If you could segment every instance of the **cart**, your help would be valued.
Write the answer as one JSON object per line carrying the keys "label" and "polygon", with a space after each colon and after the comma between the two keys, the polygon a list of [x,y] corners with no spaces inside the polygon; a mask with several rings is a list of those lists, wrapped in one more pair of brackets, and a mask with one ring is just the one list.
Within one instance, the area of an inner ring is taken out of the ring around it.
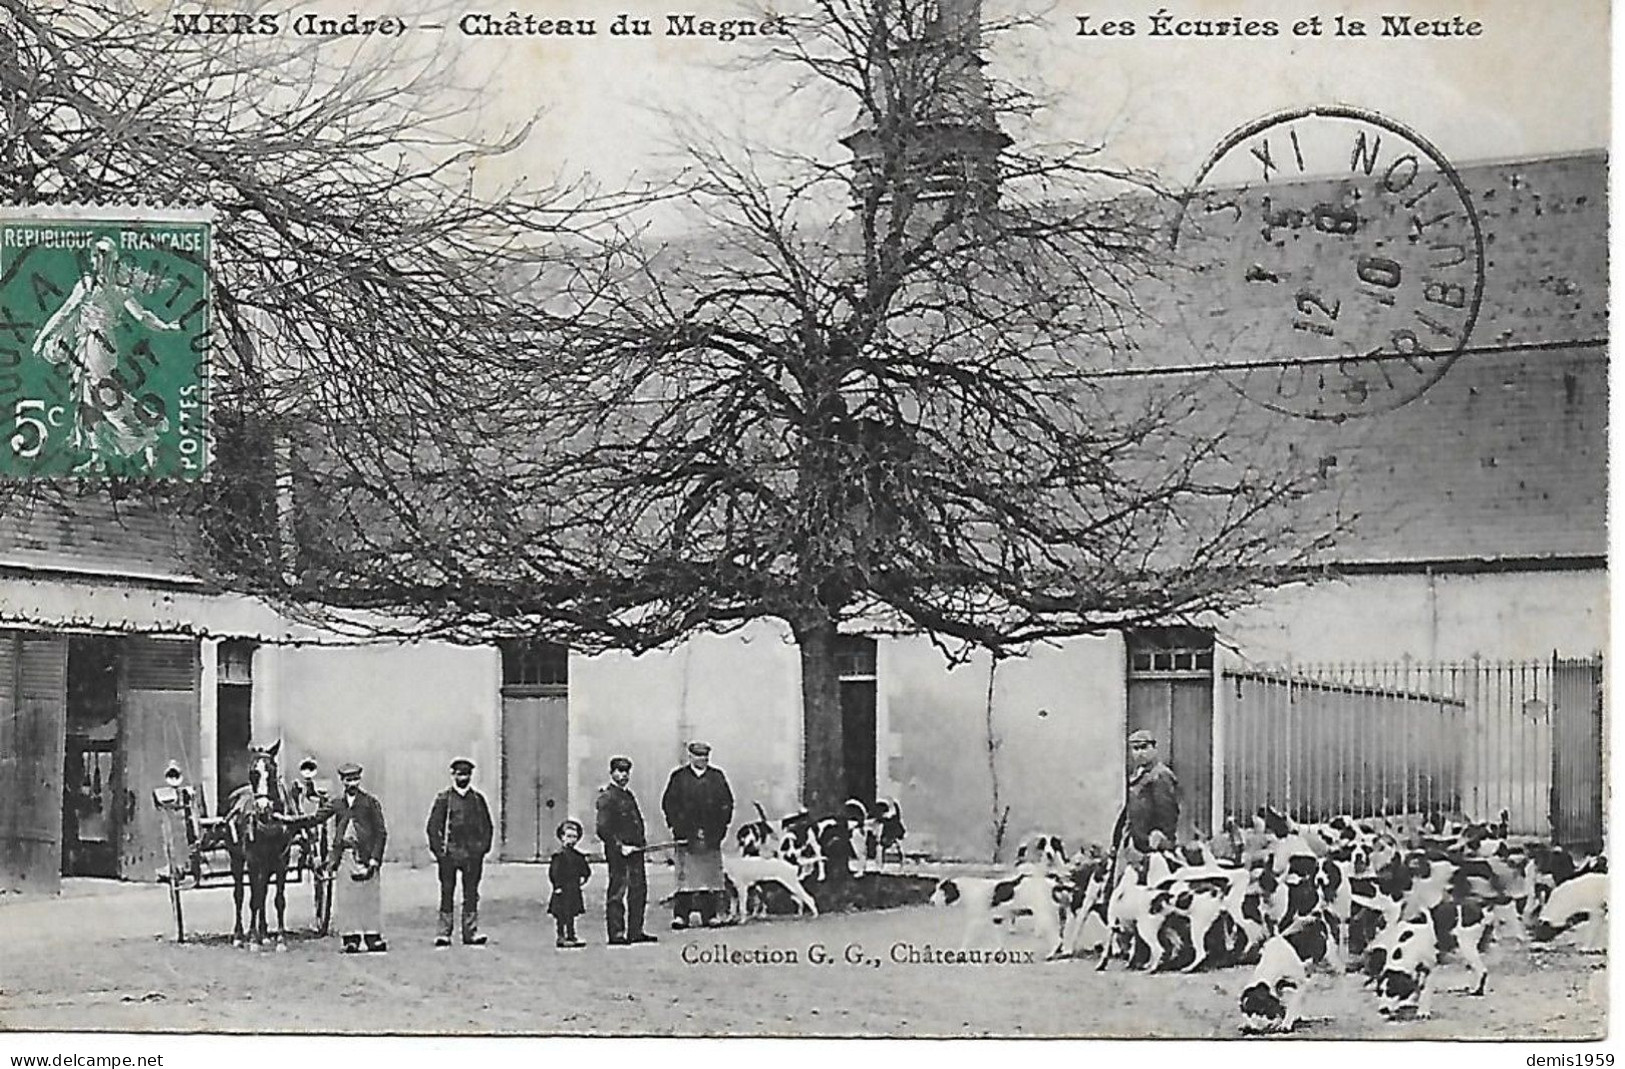
{"label": "cart", "polygon": [[[186,942],[183,891],[232,886],[236,881],[233,868],[232,832],[225,816],[210,816],[200,791],[186,783],[178,766],[172,763],[165,775],[165,785],[153,790],[153,800],[161,815],[164,867],[157,872],[158,879],[168,885],[178,942]],[[287,883],[311,885],[316,934],[326,935],[331,924],[333,875],[328,871],[331,840],[330,821],[322,820],[298,829],[290,846]],[[325,805],[326,793],[309,777],[289,791],[297,815],[319,812]]]}

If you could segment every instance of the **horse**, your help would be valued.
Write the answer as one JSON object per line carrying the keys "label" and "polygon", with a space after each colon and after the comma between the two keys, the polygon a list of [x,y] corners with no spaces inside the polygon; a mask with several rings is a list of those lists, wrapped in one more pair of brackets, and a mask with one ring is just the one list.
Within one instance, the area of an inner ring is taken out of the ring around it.
{"label": "horse", "polygon": [[[294,842],[306,831],[315,827],[331,813],[323,806],[314,813],[301,813],[300,796],[289,793],[278,773],[276,761],[281,740],[267,748],[250,748],[249,783],[237,789],[231,797],[226,815],[228,852],[232,870],[235,917],[232,945],[259,951],[269,937],[266,904],[271,879],[277,881],[274,902],[278,922],[275,937],[275,950],[286,951],[285,896],[286,875]],[[245,937],[242,918],[245,882],[249,891],[249,942]]]}

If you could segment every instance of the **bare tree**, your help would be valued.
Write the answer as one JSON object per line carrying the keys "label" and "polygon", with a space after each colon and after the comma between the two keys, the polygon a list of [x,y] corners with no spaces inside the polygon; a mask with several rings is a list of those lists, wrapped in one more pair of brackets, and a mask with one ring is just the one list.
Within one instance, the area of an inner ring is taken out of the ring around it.
{"label": "bare tree", "polygon": [[[1325,540],[1292,507],[1314,484],[1263,442],[1235,396],[1179,377],[1131,377],[1143,313],[1136,296],[1164,271],[1166,203],[1140,178],[1105,167],[1091,150],[1017,147],[1001,130],[1032,107],[1032,98],[983,74],[982,40],[1002,28],[981,23],[978,3],[955,0],[818,0],[776,54],[804,77],[800,88],[842,100],[859,118],[845,145],[800,152],[690,140],[691,201],[705,221],[703,232],[684,242],[628,247],[610,298],[578,315],[586,357],[570,410],[593,413],[539,466],[558,503],[547,544],[554,606],[576,631],[639,648],[768,616],[787,621],[800,648],[805,724],[805,805],[823,810],[844,798],[836,639],[843,626],[898,627],[935,635],[949,654],[974,646],[1005,653],[1037,640],[1177,619],[1236,606],[1283,577]],[[591,525],[591,541],[551,538],[574,525]]]}
{"label": "bare tree", "polygon": [[[529,128],[472,133],[476,100],[439,56],[399,44],[179,33],[166,10],[119,2],[60,4],[0,0],[0,198],[15,204],[49,203],[210,205],[217,213],[211,274],[216,313],[211,348],[217,466],[207,487],[98,486],[93,493],[167,499],[201,521],[219,578],[293,602],[313,593],[307,570],[288,558],[272,485],[289,475],[287,455],[314,451],[328,480],[386,499],[423,464],[435,471],[468,469],[481,445],[546,394],[554,315],[519,296],[575,225],[568,188],[483,187],[476,166],[522,148]],[[71,485],[35,483],[7,488],[12,506],[76,493]],[[481,481],[468,477],[456,491],[479,498]],[[31,324],[7,322],[12,342]]]}
{"label": "bare tree", "polygon": [[[821,0],[779,40],[774,69],[798,72],[798,90],[857,115],[850,137],[812,150],[691,137],[681,200],[706,220],[691,238],[659,244],[637,229],[640,212],[673,191],[598,199],[571,215],[556,192],[478,197],[462,173],[470,153],[509,149],[441,139],[438,83],[299,70],[187,38],[158,45],[119,14],[95,8],[71,23],[42,19],[22,0],[0,0],[14,27],[0,41],[1,181],[8,196],[211,200],[223,214],[216,279],[234,410],[284,444],[278,462],[245,445],[236,464],[259,473],[212,490],[225,578],[286,603],[404,613],[365,626],[476,638],[536,629],[580,646],[643,649],[769,616],[788,622],[800,649],[806,739],[804,804],[822,811],[844,797],[837,647],[842,626],[900,627],[933,635],[950,656],[976,646],[1004,655],[1032,642],[1227,610],[1288,574],[1324,539],[1292,507],[1314,484],[1258,439],[1254,424],[1185,377],[1136,377],[1145,287],[1162,270],[1163,202],[1143,179],[1108,168],[1090,150],[1016,146],[1004,131],[1034,107],[1031,97],[984,74],[985,25],[973,0]],[[276,507],[260,492],[272,477],[284,488]]]}

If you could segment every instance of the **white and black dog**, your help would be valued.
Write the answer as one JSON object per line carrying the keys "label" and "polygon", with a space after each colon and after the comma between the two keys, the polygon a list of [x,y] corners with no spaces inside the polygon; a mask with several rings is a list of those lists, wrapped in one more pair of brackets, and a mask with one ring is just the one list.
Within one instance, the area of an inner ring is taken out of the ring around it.
{"label": "white and black dog", "polygon": [[1244,1034],[1280,1034],[1292,1032],[1300,1020],[1303,990],[1308,978],[1308,971],[1300,951],[1283,936],[1275,934],[1265,942],[1251,981],[1240,994],[1241,1030]]}
{"label": "white and black dog", "polygon": [[729,918],[737,922],[748,916],[766,916],[765,902],[752,912],[750,906],[752,890],[764,885],[776,885],[784,889],[796,903],[798,911],[818,916],[818,909],[815,901],[802,884],[795,865],[776,857],[742,856],[724,856],[722,861],[727,885]]}
{"label": "white and black dog", "polygon": [[1025,871],[1006,877],[951,877],[940,882],[929,900],[935,905],[958,908],[966,915],[962,948],[976,947],[980,939],[999,939],[1001,930],[1008,936],[1018,918],[1031,917],[1035,936],[1044,947],[1047,958],[1059,957],[1062,952],[1063,913],[1071,900],[1072,889],[1064,879],[1048,872]]}
{"label": "white and black dog", "polygon": [[1391,1020],[1425,1019],[1431,1016],[1431,993],[1427,982],[1439,964],[1437,935],[1431,917],[1418,920],[1402,922],[1383,934],[1368,954],[1368,972],[1374,974],[1379,1013]]}
{"label": "white and black dog", "polygon": [[1554,888],[1541,908],[1531,934],[1535,942],[1548,943],[1564,932],[1572,932],[1576,944],[1581,950],[1598,951],[1605,949],[1607,937],[1606,926],[1608,906],[1607,875],[1601,872],[1591,872],[1576,876]]}

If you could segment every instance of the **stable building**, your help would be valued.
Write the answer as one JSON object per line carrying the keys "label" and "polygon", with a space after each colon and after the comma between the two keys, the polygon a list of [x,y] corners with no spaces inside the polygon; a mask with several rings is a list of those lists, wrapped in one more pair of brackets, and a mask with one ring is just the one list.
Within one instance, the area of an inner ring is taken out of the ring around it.
{"label": "stable building", "polygon": [[[1289,443],[1322,472],[1317,504],[1356,518],[1321,568],[1228,618],[1044,644],[997,664],[984,653],[950,666],[926,637],[882,631],[845,636],[840,653],[848,793],[900,802],[912,854],[975,860],[1007,859],[1022,834],[1043,828],[1072,842],[1107,841],[1121,799],[1126,731],[1149,726],[1181,781],[1186,832],[1205,833],[1257,804],[1493,814],[1507,807],[1518,830],[1592,843],[1603,838],[1601,652],[1607,645],[1606,485],[1607,481],[1606,158],[1598,153],[1462,167],[1486,231],[1483,307],[1466,352],[1423,394],[1393,410],[1344,421],[1295,421]],[[63,875],[152,880],[162,863],[160,827],[149,793],[174,760],[215,811],[241,779],[244,746],[281,738],[285,766],[314,755],[325,771],[355,759],[386,808],[392,861],[426,862],[420,826],[452,756],[470,756],[499,823],[498,855],[521,862],[546,858],[564,816],[591,822],[593,799],[614,754],[634,759],[633,786],[657,826],[659,793],[687,738],[707,738],[737,795],[735,822],[799,810],[802,742],[799,660],[786,626],[772,619],[651,653],[580,656],[541,640],[470,647],[440,642],[347,644],[198,578],[202,542],[183,519],[92,494],[65,510],[10,511],[0,522],[0,891],[52,891]]]}

